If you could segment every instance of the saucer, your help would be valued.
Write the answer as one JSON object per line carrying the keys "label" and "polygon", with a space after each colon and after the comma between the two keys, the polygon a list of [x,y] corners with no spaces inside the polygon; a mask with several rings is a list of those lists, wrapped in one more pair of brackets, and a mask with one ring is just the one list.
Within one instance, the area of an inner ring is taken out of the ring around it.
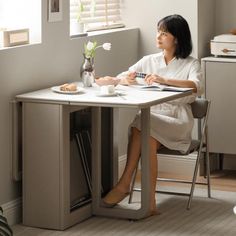
{"label": "saucer", "polygon": [[122,92],[115,91],[114,93],[106,94],[100,92],[96,94],[96,96],[101,97],[122,97],[123,99],[123,96],[128,95],[126,93]]}
{"label": "saucer", "polygon": [[116,92],[112,93],[100,93],[100,92],[96,94],[96,96],[103,97],[112,97],[120,95]]}

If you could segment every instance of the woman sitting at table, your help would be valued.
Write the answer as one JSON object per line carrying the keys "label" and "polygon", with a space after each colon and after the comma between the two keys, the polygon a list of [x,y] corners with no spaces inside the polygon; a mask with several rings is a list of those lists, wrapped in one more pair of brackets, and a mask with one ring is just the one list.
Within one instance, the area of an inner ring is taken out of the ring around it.
{"label": "woman sitting at table", "polygon": [[[156,82],[162,84],[180,87],[192,88],[194,93],[188,97],[177,99],[176,100],[151,107],[150,128],[150,153],[151,197],[151,205],[149,215],[153,215],[157,214],[155,194],[157,173],[157,156],[158,150],[162,144],[170,149],[186,152],[190,146],[191,138],[191,134],[193,126],[193,117],[190,105],[198,95],[202,94],[202,76],[199,61],[190,56],[192,49],[192,44],[191,35],[188,24],[182,16],[178,15],[170,15],[160,20],[157,25],[157,31],[156,42],[157,48],[162,49],[160,53],[145,56],[134,65],[130,67],[128,72],[125,72],[120,75],[122,77],[121,81],[130,84],[136,83],[136,72],[141,72],[146,74],[145,81],[149,84]],[[138,113],[130,126],[130,134],[127,155],[127,163],[123,174],[116,186],[103,198],[103,203],[108,206],[114,206],[125,198],[129,193],[132,176],[140,157],[141,148],[140,123],[140,113]]]}

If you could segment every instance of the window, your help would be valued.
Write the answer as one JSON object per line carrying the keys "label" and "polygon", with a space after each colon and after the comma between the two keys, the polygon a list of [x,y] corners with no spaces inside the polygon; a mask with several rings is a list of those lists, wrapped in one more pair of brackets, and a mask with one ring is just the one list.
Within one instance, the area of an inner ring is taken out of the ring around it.
{"label": "window", "polygon": [[3,46],[3,31],[8,30],[14,30],[29,29],[29,43],[37,43],[41,42],[41,0],[0,0],[0,48],[4,47]]}
{"label": "window", "polygon": [[115,28],[124,26],[122,23],[120,15],[120,0],[70,0],[70,21],[71,25],[76,21],[82,23],[85,27],[85,31],[89,31]]}

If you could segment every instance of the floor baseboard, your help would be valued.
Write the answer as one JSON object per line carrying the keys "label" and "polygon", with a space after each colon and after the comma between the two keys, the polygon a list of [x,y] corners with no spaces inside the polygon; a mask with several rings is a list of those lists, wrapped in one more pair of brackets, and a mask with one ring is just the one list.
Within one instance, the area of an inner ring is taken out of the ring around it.
{"label": "floor baseboard", "polygon": [[175,155],[177,156],[170,155],[158,154],[158,170],[159,172],[163,172],[167,174],[170,173],[170,174],[179,175],[192,176],[193,174],[197,156],[197,153],[195,152],[186,156],[180,155]]}
{"label": "floor baseboard", "polygon": [[[192,176],[194,169],[197,153],[192,153],[186,157],[181,155],[177,156],[158,154],[158,170],[161,172],[175,174],[179,175],[183,174],[187,176]],[[119,178],[123,171],[125,166],[126,160],[126,155],[124,155],[119,157]],[[141,167],[138,168],[141,169]]]}

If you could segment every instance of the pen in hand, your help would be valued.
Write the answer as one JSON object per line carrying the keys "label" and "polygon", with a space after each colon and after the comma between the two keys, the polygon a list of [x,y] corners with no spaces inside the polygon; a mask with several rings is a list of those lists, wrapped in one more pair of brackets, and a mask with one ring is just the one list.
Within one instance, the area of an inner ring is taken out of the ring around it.
{"label": "pen in hand", "polygon": [[143,78],[145,78],[147,74],[146,73],[136,72],[134,73],[136,73],[136,77]]}
{"label": "pen in hand", "polygon": [[135,72],[136,74],[135,73],[136,77],[140,78],[145,79],[145,80],[144,84],[149,85],[150,85],[152,84],[148,82],[145,78],[146,78],[148,74],[140,72]]}

